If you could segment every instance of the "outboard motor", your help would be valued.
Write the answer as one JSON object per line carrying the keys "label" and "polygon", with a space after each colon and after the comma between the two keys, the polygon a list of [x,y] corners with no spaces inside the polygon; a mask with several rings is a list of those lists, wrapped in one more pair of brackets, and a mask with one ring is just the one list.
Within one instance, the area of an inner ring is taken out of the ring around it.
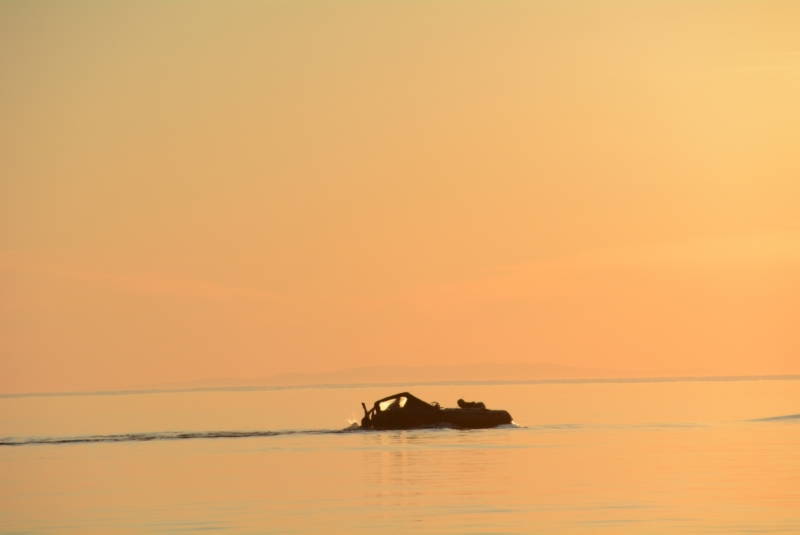
{"label": "outboard motor", "polygon": [[361,404],[364,411],[364,416],[361,421],[361,427],[364,428],[368,428],[370,423],[369,418],[369,412],[364,402],[361,403]]}

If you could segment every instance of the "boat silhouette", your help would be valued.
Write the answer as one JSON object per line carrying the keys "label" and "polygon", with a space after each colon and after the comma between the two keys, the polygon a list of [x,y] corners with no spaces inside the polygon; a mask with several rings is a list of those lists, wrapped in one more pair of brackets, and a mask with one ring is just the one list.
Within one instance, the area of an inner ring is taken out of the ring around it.
{"label": "boat silhouette", "polygon": [[459,400],[459,408],[441,408],[438,403],[428,403],[407,392],[402,392],[376,400],[370,410],[362,401],[364,413],[361,423],[361,429],[407,429],[433,427],[447,427],[467,429],[489,428],[512,423],[512,417],[506,410],[488,410],[482,402],[467,402]]}

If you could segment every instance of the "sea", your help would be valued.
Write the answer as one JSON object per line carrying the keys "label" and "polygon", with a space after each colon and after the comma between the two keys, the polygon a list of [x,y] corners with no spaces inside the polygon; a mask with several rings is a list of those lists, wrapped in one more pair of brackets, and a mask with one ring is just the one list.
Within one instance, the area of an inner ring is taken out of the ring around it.
{"label": "sea", "polygon": [[[225,388],[21,395],[0,396],[0,534],[96,533],[399,534],[547,534],[800,533],[800,376],[486,382]],[[365,432],[356,428],[362,414],[361,404],[401,391],[451,407],[461,398],[510,411],[514,424],[487,430],[433,429]]]}

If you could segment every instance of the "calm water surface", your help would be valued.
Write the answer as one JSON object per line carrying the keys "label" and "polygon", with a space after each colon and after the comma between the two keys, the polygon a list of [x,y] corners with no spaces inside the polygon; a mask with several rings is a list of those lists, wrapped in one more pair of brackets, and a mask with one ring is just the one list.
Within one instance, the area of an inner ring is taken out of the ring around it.
{"label": "calm water surface", "polygon": [[[0,533],[179,533],[211,531],[254,533],[800,533],[800,380],[581,384],[462,385],[159,393],[97,396],[0,397]],[[341,431],[361,416],[360,404],[406,389],[426,400],[453,406],[459,397],[484,400],[490,407],[509,409],[517,425],[489,430],[462,431],[445,429],[384,432]]]}

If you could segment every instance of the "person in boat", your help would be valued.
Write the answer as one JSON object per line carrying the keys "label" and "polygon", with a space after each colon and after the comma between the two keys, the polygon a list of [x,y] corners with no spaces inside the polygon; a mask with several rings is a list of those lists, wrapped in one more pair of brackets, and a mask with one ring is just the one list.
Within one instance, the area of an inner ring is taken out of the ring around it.
{"label": "person in boat", "polygon": [[486,409],[485,403],[479,401],[477,402],[468,402],[463,399],[459,399],[457,402],[458,406],[463,409],[469,408]]}

